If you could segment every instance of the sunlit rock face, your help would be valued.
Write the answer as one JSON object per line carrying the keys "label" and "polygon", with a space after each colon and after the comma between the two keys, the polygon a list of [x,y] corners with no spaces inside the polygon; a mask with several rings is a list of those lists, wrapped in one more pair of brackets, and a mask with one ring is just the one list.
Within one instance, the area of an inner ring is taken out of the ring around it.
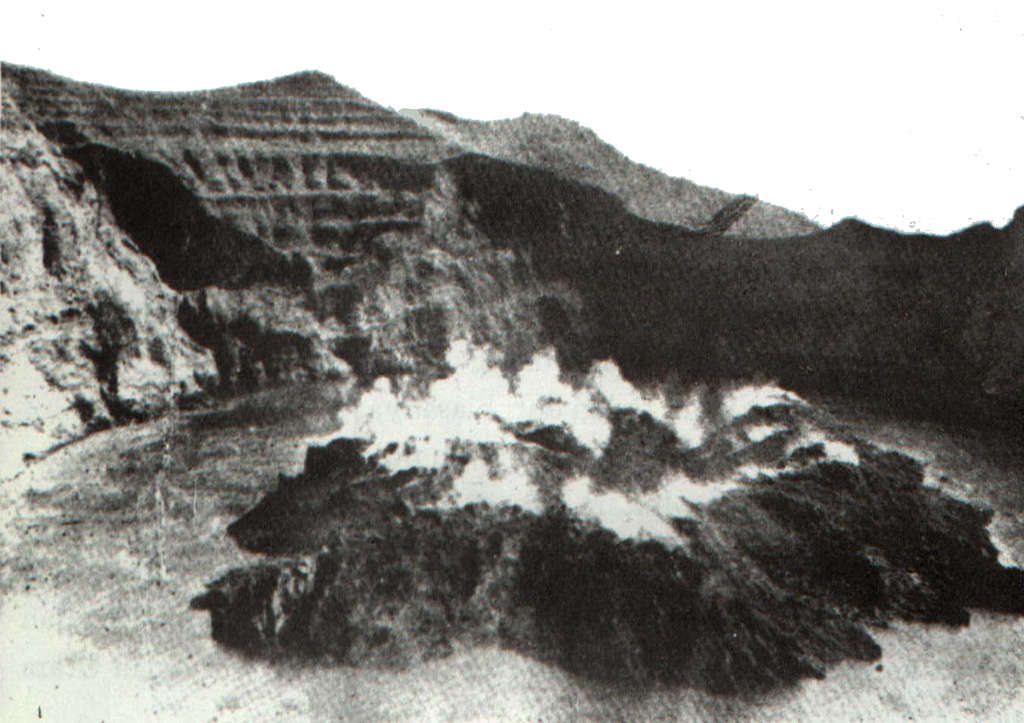
{"label": "sunlit rock face", "polygon": [[985,528],[991,515],[925,486],[919,463],[852,438],[797,396],[771,385],[673,392],[636,389],[607,361],[580,375],[563,376],[551,353],[540,355],[511,379],[488,363],[488,351],[457,343],[448,355],[451,375],[427,387],[386,380],[367,389],[358,404],[341,412],[339,437],[309,450],[304,474],[281,480],[278,488],[228,528],[241,547],[281,558],[224,576],[192,603],[212,614],[214,637],[224,644],[263,655],[310,657],[350,664],[407,664],[478,644],[500,644],[592,677],[632,682],[693,685],[723,692],[760,690],[825,673],[827,666],[844,659],[873,660],[881,654],[868,629],[896,618],[965,625],[972,607],[1024,613],[1024,573],[1002,567]]}
{"label": "sunlit rock face", "polygon": [[212,355],[183,332],[177,322],[178,295],[161,280],[154,265],[119,228],[93,183],[30,123],[4,93],[0,153],[0,301],[0,479],[19,470],[24,454],[37,455],[82,436],[86,431],[161,413],[174,406],[177,400],[197,396],[217,379]]}
{"label": "sunlit rock face", "polygon": [[182,295],[177,321],[183,331],[213,354],[223,390],[240,390],[303,380],[416,371],[427,376],[443,361],[449,338],[472,335],[524,360],[538,348],[542,330],[534,308],[539,296],[556,294],[571,308],[573,294],[537,284],[528,260],[506,246],[498,247],[476,231],[461,210],[460,196],[442,160],[463,153],[406,118],[315,72],[227,89],[189,93],[136,93],[71,81],[28,68],[4,64],[4,97],[98,193],[98,201],[140,252],[151,260],[165,285]]}

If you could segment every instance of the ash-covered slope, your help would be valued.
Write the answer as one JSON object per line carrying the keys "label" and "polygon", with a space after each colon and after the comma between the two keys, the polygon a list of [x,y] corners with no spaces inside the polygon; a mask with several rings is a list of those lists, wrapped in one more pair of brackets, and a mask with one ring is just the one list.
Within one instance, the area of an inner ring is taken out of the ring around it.
{"label": "ash-covered slope", "polygon": [[632,161],[581,124],[553,115],[526,114],[514,119],[481,122],[466,120],[439,111],[423,110],[403,112],[455,144],[478,153],[556,172],[564,177],[597,186],[622,199],[631,213],[653,221],[676,224],[698,231],[750,238],[790,237],[813,233],[821,228],[801,215],[748,196],[736,195],[698,185],[685,179],[672,177]]}
{"label": "ash-covered slope", "polygon": [[2,144],[0,151],[0,298],[0,454],[0,477],[18,469],[23,454],[38,454],[94,429],[167,411],[178,398],[194,396],[217,378],[211,354],[183,333],[177,322],[178,295],[162,282],[152,261],[139,251],[121,230],[94,185],[23,117],[6,95],[3,99]]}

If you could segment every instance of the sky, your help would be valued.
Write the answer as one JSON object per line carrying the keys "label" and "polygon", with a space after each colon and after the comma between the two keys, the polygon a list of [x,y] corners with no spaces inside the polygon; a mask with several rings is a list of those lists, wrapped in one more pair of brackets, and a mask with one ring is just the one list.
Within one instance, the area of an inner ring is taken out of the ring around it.
{"label": "sky", "polygon": [[663,2],[573,3],[527,0],[510,3],[437,1],[251,3],[234,7],[192,0],[153,4],[133,2],[41,2],[20,2],[0,13],[0,57],[80,80],[133,89],[184,90],[219,87],[311,69],[324,71],[376,101],[395,108],[439,108],[473,120],[507,118],[526,112],[555,113],[580,122],[635,160],[704,185],[751,195],[801,212],[826,225],[848,216],[900,230],[947,233],[984,220],[1001,227],[1024,202],[1024,98],[1018,77],[1024,66],[1024,3],[1010,2],[714,2],[691,4]]}

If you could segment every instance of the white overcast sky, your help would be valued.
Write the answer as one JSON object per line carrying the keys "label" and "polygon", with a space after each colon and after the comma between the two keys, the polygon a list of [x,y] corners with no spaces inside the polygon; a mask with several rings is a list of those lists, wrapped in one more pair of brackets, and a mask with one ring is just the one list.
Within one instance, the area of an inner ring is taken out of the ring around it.
{"label": "white overcast sky", "polygon": [[636,1],[612,3],[399,1],[234,3],[180,2],[17,2],[0,12],[0,57],[81,80],[137,89],[199,89],[273,77],[304,69],[320,69],[386,106],[440,108],[475,120],[510,117],[525,111],[555,113],[580,121],[636,160],[705,185],[748,194],[800,211],[826,224],[848,215],[900,229],[948,232],[982,220],[1003,225],[1024,199],[1024,2],[924,2],[788,3],[704,1],[698,4]]}

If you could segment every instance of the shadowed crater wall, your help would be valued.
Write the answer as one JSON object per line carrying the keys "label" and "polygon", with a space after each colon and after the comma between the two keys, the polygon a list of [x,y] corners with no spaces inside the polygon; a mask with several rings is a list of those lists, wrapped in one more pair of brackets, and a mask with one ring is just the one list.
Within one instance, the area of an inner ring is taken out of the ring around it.
{"label": "shadowed crater wall", "polygon": [[[632,379],[678,377],[689,382],[771,377],[798,391],[858,398],[911,414],[970,424],[1018,424],[1024,395],[1021,237],[1019,216],[1003,230],[981,225],[947,237],[903,235],[849,221],[821,231],[744,198],[685,184],[657,183],[579,128],[539,117],[480,127],[436,113],[404,117],[317,73],[225,89],[190,93],[134,93],[74,82],[20,66],[4,65],[5,95],[91,180],[137,247],[156,262],[164,283],[185,292],[187,330],[216,354],[223,389],[246,388],[269,382],[418,369],[436,375],[444,343],[426,337],[468,338],[504,349],[514,367],[546,343],[554,343],[568,366],[584,367],[594,359],[615,358]],[[302,336],[287,357],[263,358],[253,339],[275,339]],[[679,215],[667,206],[670,188],[678,190]]]}

